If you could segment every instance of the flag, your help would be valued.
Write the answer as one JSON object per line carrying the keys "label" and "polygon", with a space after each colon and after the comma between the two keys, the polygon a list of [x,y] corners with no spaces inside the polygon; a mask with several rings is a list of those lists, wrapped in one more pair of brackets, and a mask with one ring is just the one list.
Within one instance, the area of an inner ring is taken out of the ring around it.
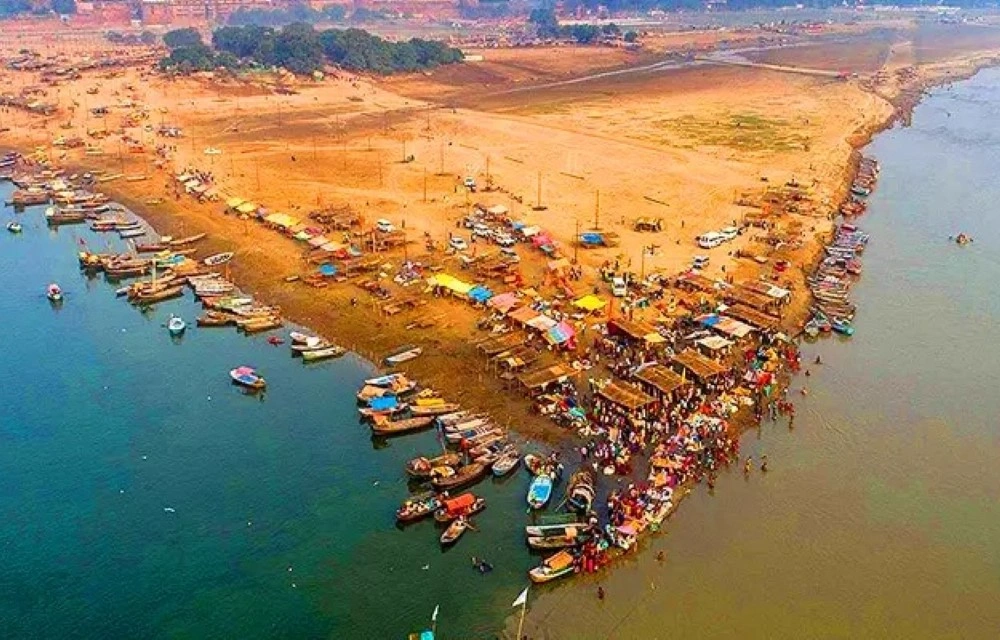
{"label": "flag", "polygon": [[512,607],[516,607],[526,605],[527,598],[529,587],[526,587],[515,600],[512,605]]}
{"label": "flag", "polygon": [[434,610],[432,614],[432,622],[436,622],[439,611],[439,605],[436,605]]}

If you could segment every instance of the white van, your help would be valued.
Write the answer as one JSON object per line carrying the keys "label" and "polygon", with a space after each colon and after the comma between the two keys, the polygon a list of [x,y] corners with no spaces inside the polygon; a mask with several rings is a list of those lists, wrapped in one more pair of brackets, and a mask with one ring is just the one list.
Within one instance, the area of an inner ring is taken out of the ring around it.
{"label": "white van", "polygon": [[704,234],[698,237],[697,240],[698,246],[705,249],[711,249],[719,246],[727,239],[722,234],[713,231]]}
{"label": "white van", "polygon": [[736,238],[739,234],[739,229],[734,226],[729,226],[720,230],[719,234],[724,237],[725,241],[730,241]]}
{"label": "white van", "polygon": [[389,220],[385,219],[378,219],[376,222],[376,227],[379,232],[386,233],[391,233],[395,231],[395,227]]}
{"label": "white van", "polygon": [[623,297],[627,295],[627,287],[626,283],[624,279],[619,277],[614,277],[611,282],[611,289],[613,296],[618,297]]}

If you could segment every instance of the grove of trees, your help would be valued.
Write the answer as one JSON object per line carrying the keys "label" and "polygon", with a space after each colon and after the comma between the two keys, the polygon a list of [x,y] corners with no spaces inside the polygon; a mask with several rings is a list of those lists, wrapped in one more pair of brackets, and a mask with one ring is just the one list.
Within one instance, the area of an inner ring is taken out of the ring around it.
{"label": "grove of trees", "polygon": [[461,61],[461,52],[442,43],[416,38],[403,42],[390,42],[360,29],[316,31],[311,24],[296,22],[278,29],[260,25],[226,26],[213,32],[211,46],[205,45],[196,29],[181,29],[166,33],[162,39],[172,52],[160,62],[162,68],[175,68],[183,71],[210,70],[222,67],[233,69],[248,65],[279,66],[297,74],[307,74],[320,69],[326,64],[335,64],[347,69],[385,74],[416,71]]}

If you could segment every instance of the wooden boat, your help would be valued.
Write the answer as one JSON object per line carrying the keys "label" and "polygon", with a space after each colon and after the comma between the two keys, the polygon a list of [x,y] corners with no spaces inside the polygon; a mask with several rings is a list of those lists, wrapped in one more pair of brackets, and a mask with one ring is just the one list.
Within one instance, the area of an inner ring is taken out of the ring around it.
{"label": "wooden boat", "polygon": [[582,469],[574,473],[569,482],[567,490],[567,505],[572,509],[582,513],[586,513],[590,511],[596,496],[593,474],[588,470]]}
{"label": "wooden boat", "polygon": [[470,484],[481,480],[485,474],[487,469],[486,466],[479,463],[474,463],[455,469],[453,475],[438,477],[433,479],[432,484],[436,489],[443,490],[449,490]]}
{"label": "wooden boat", "polygon": [[467,518],[481,511],[486,508],[486,498],[478,497],[471,493],[465,493],[456,497],[443,500],[441,507],[435,511],[434,517],[437,522],[445,523],[461,517]]}
{"label": "wooden boat", "polygon": [[544,559],[540,565],[534,568],[529,571],[529,576],[532,582],[539,583],[544,583],[574,572],[575,568],[575,559],[573,555],[567,551],[560,551],[554,555]]}
{"label": "wooden boat", "polygon": [[453,544],[462,536],[469,527],[468,521],[464,517],[460,517],[453,522],[452,522],[442,534],[440,538],[440,542],[442,546],[445,546]]}
{"label": "wooden boat", "polygon": [[178,336],[185,332],[186,324],[182,318],[172,315],[171,316],[167,324],[168,332],[173,336]]}
{"label": "wooden boat", "polygon": [[225,252],[206,257],[203,261],[204,264],[210,266],[218,266],[229,262],[234,256],[234,252]]}
{"label": "wooden boat", "polygon": [[540,536],[532,536],[527,538],[528,546],[533,549],[558,549],[577,546],[582,542],[587,539],[588,536],[572,534],[571,535],[549,536],[544,537]]}
{"label": "wooden boat", "polygon": [[296,331],[292,331],[289,333],[289,337],[293,344],[301,344],[306,343],[312,340],[318,339],[318,336],[314,336]]}
{"label": "wooden boat", "polygon": [[332,345],[324,349],[320,349],[303,352],[302,355],[303,360],[307,362],[312,362],[339,357],[343,355],[346,351],[344,348],[336,345]]}
{"label": "wooden boat", "polygon": [[241,324],[237,320],[237,326],[245,333],[249,334],[258,333],[281,327],[282,323],[282,319],[276,316],[269,318],[254,319],[248,322]]}
{"label": "wooden boat", "polygon": [[149,304],[183,296],[183,286],[176,286],[162,290],[146,294],[141,294],[134,297],[131,301],[135,304]]}
{"label": "wooden boat", "polygon": [[453,403],[443,403],[445,404],[429,405],[420,406],[419,404],[411,407],[411,413],[416,416],[435,416],[455,412],[460,408],[460,405]]}
{"label": "wooden boat", "polygon": [[19,222],[13,221],[6,225],[6,229],[11,233],[16,234],[22,233],[23,229],[22,225]]}
{"label": "wooden boat", "polygon": [[293,353],[301,353],[328,348],[333,345],[328,341],[318,336],[316,337],[311,337],[305,342],[294,342],[290,347]]}
{"label": "wooden boat", "polygon": [[52,302],[61,302],[63,299],[63,293],[60,287],[55,283],[51,283],[47,288],[46,293],[46,297]]}
{"label": "wooden boat", "polygon": [[385,363],[394,366],[413,359],[422,354],[422,348],[413,346],[408,346],[400,349],[385,358]]}
{"label": "wooden boat", "polygon": [[142,229],[131,229],[127,230],[119,231],[119,236],[123,239],[138,237],[146,235],[146,231]]}
{"label": "wooden boat", "polygon": [[516,469],[520,461],[520,455],[516,448],[509,446],[497,459],[492,466],[492,474],[496,477],[502,477],[508,474],[515,469]]}
{"label": "wooden boat", "polygon": [[543,457],[536,454],[526,454],[524,457],[525,468],[533,475],[548,475],[554,479],[559,477],[562,472],[562,464],[558,463],[552,458]]}
{"label": "wooden boat", "polygon": [[583,532],[590,527],[586,523],[578,522],[576,514],[559,514],[566,516],[571,519],[565,522],[551,521],[543,517],[540,524],[529,525],[525,526],[526,536],[531,537],[560,536],[558,535],[571,535],[571,532],[578,534]]}
{"label": "wooden boat", "polygon": [[546,505],[551,497],[553,489],[553,479],[547,474],[542,474],[534,477],[529,487],[527,495],[527,502],[532,509],[541,509]]}
{"label": "wooden boat", "polygon": [[459,422],[468,418],[469,418],[469,411],[458,411],[438,416],[437,421],[440,426],[445,427]]}
{"label": "wooden boat", "polygon": [[492,424],[488,416],[470,416],[463,420],[442,427],[446,433],[457,433],[474,429]]}
{"label": "wooden boat", "polygon": [[230,376],[234,383],[254,390],[259,390],[265,388],[266,382],[263,377],[259,376],[254,368],[247,366],[240,366],[230,371]]}
{"label": "wooden boat", "polygon": [[397,381],[401,379],[406,379],[404,373],[392,373],[381,376],[367,379],[363,382],[367,385],[386,387],[390,387]]}
{"label": "wooden boat", "polygon": [[206,233],[200,233],[194,235],[174,240],[169,241],[169,245],[172,247],[179,247],[194,243],[206,237]]}
{"label": "wooden boat", "polygon": [[422,456],[411,459],[406,464],[406,471],[409,476],[420,479],[432,477],[433,469],[446,466],[453,467],[459,465],[462,460],[461,454],[454,452],[448,452],[435,457],[428,457]]}
{"label": "wooden boat", "polygon": [[852,336],[854,333],[854,327],[847,321],[839,319],[831,319],[831,326],[833,331],[839,334],[847,336]]}
{"label": "wooden boat", "polygon": [[445,434],[446,441],[453,443],[458,443],[464,440],[471,440],[486,435],[492,435],[500,431],[491,425],[485,425],[480,427],[456,432],[449,432]]}
{"label": "wooden boat", "polygon": [[67,224],[76,224],[86,222],[86,215],[82,213],[67,213],[53,212],[50,216],[49,212],[46,212],[46,221],[49,226],[57,226]]}
{"label": "wooden boat", "polygon": [[412,432],[428,427],[432,424],[433,419],[429,417],[420,417],[418,418],[412,418],[395,421],[383,420],[376,419],[372,424],[371,428],[373,433],[377,435],[394,435]]}
{"label": "wooden boat", "polygon": [[140,243],[135,246],[136,253],[154,253],[163,251],[167,249],[167,245],[160,243]]}
{"label": "wooden boat", "polygon": [[210,311],[197,318],[197,326],[208,327],[214,327],[225,326],[234,324],[234,318],[228,314],[214,311]]}
{"label": "wooden boat", "polygon": [[436,510],[441,507],[441,501],[439,496],[432,491],[408,497],[396,511],[396,518],[398,522],[410,522],[421,519],[431,514]]}

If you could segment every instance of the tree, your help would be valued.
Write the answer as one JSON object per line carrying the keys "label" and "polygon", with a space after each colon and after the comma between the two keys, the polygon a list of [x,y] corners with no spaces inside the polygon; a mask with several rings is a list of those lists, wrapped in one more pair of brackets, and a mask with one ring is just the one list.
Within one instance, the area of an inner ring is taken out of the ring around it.
{"label": "tree", "polygon": [[158,39],[155,33],[148,31],[143,31],[140,35],[140,42],[147,45],[151,45],[156,43]]}
{"label": "tree", "polygon": [[183,47],[204,47],[200,34],[195,28],[186,28],[166,32],[163,37],[164,44],[171,49]]}
{"label": "tree", "polygon": [[631,30],[624,33],[623,38],[626,43],[635,43],[638,39],[638,34],[635,30]]}
{"label": "tree", "polygon": [[0,17],[7,17],[17,15],[21,13],[25,13],[31,11],[31,6],[28,0],[0,0]]}
{"label": "tree", "polygon": [[319,36],[311,25],[303,23],[294,23],[284,27],[278,34],[275,40],[275,51],[276,63],[294,73],[301,74],[310,73],[320,68],[323,62],[323,50],[319,40]]}
{"label": "tree", "polygon": [[601,29],[601,33],[605,35],[620,35],[621,31],[617,24],[612,22],[602,26]]}
{"label": "tree", "polygon": [[53,12],[60,15],[72,15],[77,12],[77,8],[75,0],[52,0],[52,4],[51,4]]}
{"label": "tree", "polygon": [[529,15],[529,22],[536,25],[537,32],[540,37],[556,37],[559,33],[559,26],[554,9],[550,6],[542,6],[532,10]]}
{"label": "tree", "polygon": [[580,24],[572,26],[571,30],[571,35],[578,43],[587,44],[594,42],[600,36],[600,30],[596,25],[586,24]]}

